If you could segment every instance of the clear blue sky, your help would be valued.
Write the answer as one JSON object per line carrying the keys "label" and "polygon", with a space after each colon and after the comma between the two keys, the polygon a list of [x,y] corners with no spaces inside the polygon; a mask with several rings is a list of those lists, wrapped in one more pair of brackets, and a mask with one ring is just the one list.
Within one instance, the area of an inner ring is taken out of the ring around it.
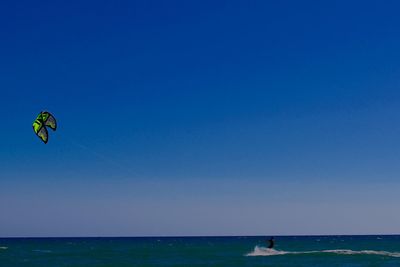
{"label": "clear blue sky", "polygon": [[[400,4],[395,1],[196,1],[3,1],[0,5],[0,79],[2,126],[0,134],[0,236],[91,236],[344,234],[400,233],[400,193]],[[48,110],[57,117],[59,125],[57,132],[50,132],[49,144],[43,145],[31,130],[32,122],[41,110]]]}

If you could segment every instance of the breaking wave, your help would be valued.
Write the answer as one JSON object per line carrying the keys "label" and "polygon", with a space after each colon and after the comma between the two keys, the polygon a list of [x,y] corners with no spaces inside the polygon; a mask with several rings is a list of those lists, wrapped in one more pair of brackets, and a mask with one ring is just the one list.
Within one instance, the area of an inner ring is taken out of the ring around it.
{"label": "breaking wave", "polygon": [[377,251],[371,250],[364,250],[356,251],[348,249],[321,250],[309,251],[284,251],[272,249],[270,249],[263,247],[256,246],[253,251],[245,255],[246,256],[274,256],[278,255],[297,254],[308,254],[327,253],[343,255],[376,255],[394,257],[400,257],[400,252]]}

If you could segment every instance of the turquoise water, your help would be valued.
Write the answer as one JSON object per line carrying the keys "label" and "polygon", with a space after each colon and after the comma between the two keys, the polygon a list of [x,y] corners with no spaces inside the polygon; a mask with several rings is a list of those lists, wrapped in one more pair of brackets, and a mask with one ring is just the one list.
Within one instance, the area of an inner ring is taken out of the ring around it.
{"label": "turquoise water", "polygon": [[114,266],[219,266],[344,266],[400,266],[400,236],[292,236],[278,237],[276,239],[276,246],[274,250],[265,249],[265,237],[202,237],[126,238],[30,238],[0,239],[0,267],[17,266],[83,266],[87,267]]}

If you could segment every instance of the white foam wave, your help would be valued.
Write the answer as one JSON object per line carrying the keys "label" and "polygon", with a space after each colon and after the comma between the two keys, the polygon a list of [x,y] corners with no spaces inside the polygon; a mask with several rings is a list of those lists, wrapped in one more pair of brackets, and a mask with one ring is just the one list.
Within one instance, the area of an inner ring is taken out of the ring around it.
{"label": "white foam wave", "polygon": [[266,256],[283,255],[288,254],[289,252],[272,249],[256,246],[253,251],[245,255],[248,256]]}
{"label": "white foam wave", "polygon": [[350,255],[362,254],[371,255],[378,255],[394,257],[400,257],[400,252],[393,252],[383,251],[365,250],[357,251],[345,249],[338,249],[336,250],[324,250],[321,252],[326,253],[332,253]]}
{"label": "white foam wave", "polygon": [[253,251],[245,255],[246,256],[271,256],[291,254],[305,254],[326,253],[330,253],[344,255],[377,255],[393,257],[400,257],[400,252],[377,251],[371,250],[364,250],[356,251],[348,249],[343,249],[312,251],[283,251],[256,246]]}
{"label": "white foam wave", "polygon": [[0,249],[5,250],[9,248],[5,246],[0,246]]}

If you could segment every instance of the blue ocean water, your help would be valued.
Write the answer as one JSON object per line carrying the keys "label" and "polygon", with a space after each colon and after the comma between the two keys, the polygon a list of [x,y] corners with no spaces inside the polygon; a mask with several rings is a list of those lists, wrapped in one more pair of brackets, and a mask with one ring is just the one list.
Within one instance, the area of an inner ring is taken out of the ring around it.
{"label": "blue ocean water", "polygon": [[276,245],[275,249],[270,250],[265,248],[267,237],[157,237],[113,238],[0,238],[0,267],[29,266],[80,266],[84,267],[141,266],[283,266],[400,266],[400,236],[392,235],[390,236],[289,236],[275,237]]}

